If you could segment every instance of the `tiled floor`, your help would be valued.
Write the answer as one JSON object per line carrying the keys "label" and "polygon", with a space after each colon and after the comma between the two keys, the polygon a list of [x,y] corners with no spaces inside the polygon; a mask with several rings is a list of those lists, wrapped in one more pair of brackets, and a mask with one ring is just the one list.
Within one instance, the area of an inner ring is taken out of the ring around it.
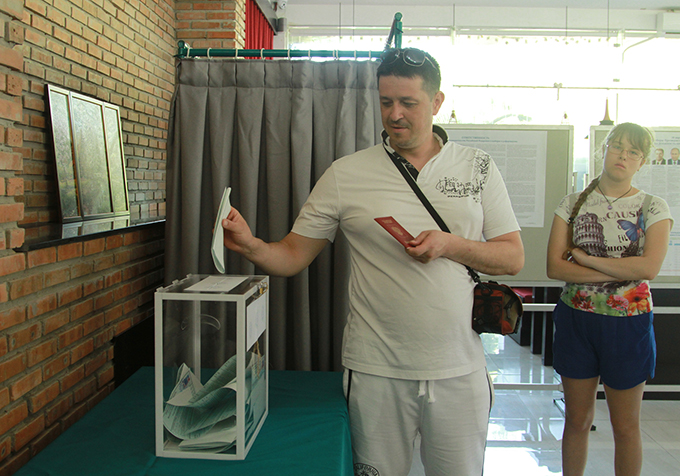
{"label": "tiled floor", "polygon": [[[562,397],[559,391],[534,389],[528,390],[505,389],[497,385],[495,405],[491,412],[485,461],[484,476],[506,476],[511,473],[526,476],[562,475],[560,445],[564,421],[562,413],[553,401]],[[646,476],[680,476],[680,401],[666,401],[644,400],[642,406],[642,432],[644,456],[642,474]],[[497,384],[507,383],[559,384],[559,377],[554,374],[552,367],[543,366],[541,356],[531,354],[529,348],[520,346],[510,338],[493,335],[484,335],[483,339],[490,373]],[[589,456],[586,475],[613,475],[614,446],[606,402],[599,399],[596,404],[595,429],[590,435]],[[412,469],[409,476],[424,476],[424,470],[416,449]]]}

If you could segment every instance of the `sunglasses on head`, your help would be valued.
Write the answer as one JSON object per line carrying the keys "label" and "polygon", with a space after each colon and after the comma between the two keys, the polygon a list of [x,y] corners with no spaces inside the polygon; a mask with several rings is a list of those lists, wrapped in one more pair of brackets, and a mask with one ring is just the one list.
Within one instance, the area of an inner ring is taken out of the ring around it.
{"label": "sunglasses on head", "polygon": [[416,67],[422,66],[427,60],[434,69],[438,69],[422,50],[411,48],[405,48],[403,49],[388,49],[383,52],[380,57],[384,64],[391,64],[401,58],[405,64]]}

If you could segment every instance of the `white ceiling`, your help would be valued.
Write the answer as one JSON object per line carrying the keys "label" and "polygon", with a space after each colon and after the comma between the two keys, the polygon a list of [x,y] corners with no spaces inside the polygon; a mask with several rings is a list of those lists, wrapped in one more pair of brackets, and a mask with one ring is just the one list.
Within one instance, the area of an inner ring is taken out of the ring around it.
{"label": "white ceiling", "polygon": [[562,8],[566,7],[584,9],[590,8],[597,9],[662,10],[675,10],[680,12],[680,0],[426,0],[422,1],[412,0],[288,0],[287,4],[300,5],[306,4],[311,5],[387,5],[424,6],[448,6],[503,7],[550,8]]}

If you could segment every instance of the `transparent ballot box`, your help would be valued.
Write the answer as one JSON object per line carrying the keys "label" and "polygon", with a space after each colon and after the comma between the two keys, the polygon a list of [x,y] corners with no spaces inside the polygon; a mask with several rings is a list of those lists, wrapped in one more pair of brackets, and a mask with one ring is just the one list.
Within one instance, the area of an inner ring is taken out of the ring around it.
{"label": "transparent ballot box", "polygon": [[268,414],[269,365],[268,346],[268,318],[269,280],[267,276],[190,275],[158,290],[155,294],[155,417],[156,455],[164,457],[239,460],[246,457]]}

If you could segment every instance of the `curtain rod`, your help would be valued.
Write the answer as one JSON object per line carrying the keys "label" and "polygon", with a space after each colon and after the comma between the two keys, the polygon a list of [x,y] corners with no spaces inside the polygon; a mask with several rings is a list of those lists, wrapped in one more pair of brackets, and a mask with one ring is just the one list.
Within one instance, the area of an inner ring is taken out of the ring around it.
{"label": "curtain rod", "polygon": [[233,58],[238,57],[281,58],[321,57],[322,58],[359,58],[378,59],[383,51],[353,51],[331,50],[299,50],[277,49],[232,49],[210,48],[191,48],[188,44],[183,41],[179,41],[177,57],[181,59],[189,57],[229,57]]}

